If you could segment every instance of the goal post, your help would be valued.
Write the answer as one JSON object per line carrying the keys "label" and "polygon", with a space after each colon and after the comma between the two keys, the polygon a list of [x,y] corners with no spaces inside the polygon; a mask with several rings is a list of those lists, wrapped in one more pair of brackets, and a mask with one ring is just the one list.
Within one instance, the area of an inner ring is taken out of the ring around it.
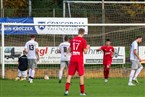
{"label": "goal post", "polygon": [[[89,51],[90,55],[88,53],[88,57],[95,57],[95,54],[91,54],[93,53],[96,46],[101,46],[98,42],[102,41],[101,37],[100,39],[99,37],[103,36],[102,35],[101,33],[98,34],[100,28],[103,27],[108,27],[109,30],[104,34],[106,34],[108,38],[112,38],[112,43],[116,45],[114,46],[120,46],[129,47],[130,44],[128,44],[129,42],[127,40],[130,39],[131,40],[136,37],[134,36],[140,35],[144,35],[144,31],[145,23],[103,23],[105,24],[100,23],[96,23],[80,24],[64,24],[60,25],[56,24],[42,24],[24,23],[2,23],[1,26],[1,42],[2,40],[1,54],[2,72],[2,78],[5,78],[5,47],[12,43],[13,41],[8,39],[6,40],[12,41],[12,42],[5,45],[5,27],[8,26],[44,26],[51,27],[55,26],[60,28],[64,26],[70,27],[72,26],[77,28],[81,26],[82,27],[88,27],[88,33],[85,37],[90,45],[93,46],[91,50]],[[93,66],[97,66],[93,64],[92,68],[91,66],[92,65],[87,65],[89,71],[87,72],[93,72],[91,73],[87,73],[86,75],[94,77],[94,76],[90,74],[94,73],[94,69]],[[17,36],[12,36],[14,39],[18,39],[18,43],[20,41],[23,36],[19,35],[21,36],[15,37]],[[48,73],[52,74],[52,77],[56,77],[57,75],[57,73],[52,70],[53,71]],[[45,71],[42,73],[48,72],[44,70],[46,68],[50,66],[48,66],[45,67],[40,67]],[[57,43],[57,47],[60,42],[60,40],[56,40]],[[97,62],[100,61],[101,63],[100,59],[98,60],[93,59],[94,60],[96,60],[93,62]],[[127,43],[121,43],[123,41],[124,38]],[[92,59],[91,59],[89,59],[88,62],[92,61]],[[45,35],[47,34],[42,34],[42,36],[47,36]],[[41,38],[45,38],[40,36],[40,40],[42,40]],[[91,31],[95,32],[92,35]],[[52,69],[56,69],[57,68],[51,67]],[[123,70],[122,66],[121,68],[120,66],[121,70]],[[29,38],[26,38],[25,41],[25,43],[27,39]],[[44,43],[44,41],[40,42],[43,43]],[[119,36],[115,36],[117,35],[121,35]],[[49,44],[47,45],[51,46],[53,45],[49,45]],[[100,73],[98,70],[98,74]],[[116,75],[116,77],[120,77],[118,76]],[[126,38],[124,37],[125,35],[126,37]],[[16,43],[17,40],[15,40]],[[47,44],[47,43],[45,44],[46,46]],[[40,44],[43,45],[45,45],[44,44]],[[96,67],[95,67],[96,69],[98,68]],[[92,69],[90,70],[91,67]],[[7,38],[10,38],[11,36],[10,37]],[[24,42],[23,40],[22,42]],[[98,64],[100,64],[99,62]],[[115,69],[115,67],[113,68]],[[113,71],[115,72],[117,71]],[[112,30],[113,29],[115,30]],[[116,37],[116,40],[115,38]],[[17,44],[16,45],[17,47]]]}
{"label": "goal post", "polygon": [[[144,21],[141,17],[145,17],[143,15],[139,14],[144,12],[144,7],[143,7],[145,3],[144,1],[113,1],[99,0],[101,1],[94,0],[90,1],[84,0],[63,0],[63,17],[82,17],[88,17],[88,19],[90,22],[97,23],[103,23],[101,24],[108,23],[138,23]],[[103,41],[102,44],[106,43],[105,42],[105,36],[102,36]],[[102,33],[106,32],[105,31],[105,27],[102,27]]]}

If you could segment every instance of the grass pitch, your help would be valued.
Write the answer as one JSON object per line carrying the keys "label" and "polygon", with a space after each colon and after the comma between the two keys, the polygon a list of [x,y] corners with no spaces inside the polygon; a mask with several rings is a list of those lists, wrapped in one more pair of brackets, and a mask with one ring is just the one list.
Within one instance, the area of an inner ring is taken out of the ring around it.
{"label": "grass pitch", "polygon": [[[3,97],[64,97],[64,93],[65,79],[62,80],[64,81],[60,84],[59,84],[57,79],[44,80],[42,79],[40,80],[36,79],[33,84],[30,84],[26,81],[20,81],[8,80],[4,80],[0,79],[1,83],[0,86],[1,84],[0,96]],[[111,78],[108,83],[104,83],[103,79],[85,79],[85,89],[88,97],[145,97],[145,79],[139,79],[140,83],[133,87],[128,86],[127,83],[128,83],[128,79],[124,78]],[[79,89],[79,79],[72,79],[72,83],[70,89],[68,97],[80,97],[79,94],[80,94]]]}

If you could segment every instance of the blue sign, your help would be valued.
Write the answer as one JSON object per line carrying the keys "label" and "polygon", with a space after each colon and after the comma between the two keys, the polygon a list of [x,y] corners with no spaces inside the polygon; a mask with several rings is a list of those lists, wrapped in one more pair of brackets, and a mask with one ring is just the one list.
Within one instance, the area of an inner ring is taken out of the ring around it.
{"label": "blue sign", "polygon": [[[36,30],[35,30],[34,26],[5,26],[5,34],[37,34]],[[5,23],[33,23],[33,18],[0,18],[0,24]],[[1,30],[0,28],[0,32],[1,34]]]}

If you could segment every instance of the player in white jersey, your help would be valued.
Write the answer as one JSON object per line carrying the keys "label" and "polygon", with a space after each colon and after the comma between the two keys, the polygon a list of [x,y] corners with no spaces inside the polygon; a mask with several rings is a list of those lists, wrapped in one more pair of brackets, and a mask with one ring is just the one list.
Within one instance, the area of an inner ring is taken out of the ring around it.
{"label": "player in white jersey", "polygon": [[39,53],[37,52],[39,52],[38,48],[38,44],[35,40],[35,36],[33,35],[31,35],[31,41],[30,39],[27,43],[26,41],[25,48],[25,52],[27,52],[28,63],[29,71],[29,82],[32,83],[33,83],[33,81],[35,74],[35,68],[37,68],[37,61],[39,61]]}
{"label": "player in white jersey", "polygon": [[63,73],[64,68],[68,66],[70,59],[70,53],[68,53],[68,49],[70,45],[69,41],[69,37],[67,36],[64,37],[64,42],[62,42],[59,46],[57,51],[59,52],[57,53],[61,53],[61,60],[59,74],[59,82],[60,84],[62,79]]}
{"label": "player in white jersey", "polygon": [[131,82],[133,81],[137,83],[139,83],[137,79],[137,78],[139,74],[143,68],[142,64],[141,66],[141,61],[145,61],[144,60],[140,58],[139,54],[139,50],[138,43],[142,42],[142,37],[140,36],[138,36],[135,41],[132,42],[130,50],[130,60],[132,64],[132,70],[131,71],[129,80],[128,85],[130,86],[134,86],[136,85]]}

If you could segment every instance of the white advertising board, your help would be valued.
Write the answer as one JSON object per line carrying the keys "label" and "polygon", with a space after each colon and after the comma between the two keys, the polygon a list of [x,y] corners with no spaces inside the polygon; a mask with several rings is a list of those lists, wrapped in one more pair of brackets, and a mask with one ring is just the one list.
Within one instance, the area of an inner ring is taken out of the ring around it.
{"label": "white advertising board", "polygon": [[[49,47],[45,46],[47,47],[39,47],[40,61],[39,60],[38,64],[60,64],[60,55],[61,54],[57,53],[57,47]],[[18,61],[18,57],[22,55],[22,50],[23,52],[24,47],[5,47],[5,64],[15,64],[19,63],[16,61]],[[102,64],[103,54],[103,52],[102,51],[96,52],[96,49],[100,47],[91,47],[88,51],[88,53],[84,55],[84,63],[87,64]],[[125,64],[125,47],[115,47],[115,52],[113,60],[113,64]]]}
{"label": "white advertising board", "polygon": [[[42,26],[44,25],[40,26],[35,26],[35,29],[38,34],[78,34],[78,29],[80,28],[84,28],[85,30],[85,34],[89,33],[88,32],[88,26],[73,26],[75,25],[88,24],[88,19],[86,18],[37,18],[35,17],[33,21],[34,21],[34,24],[42,24],[57,25],[64,25],[62,26]],[[72,26],[67,26],[67,24],[70,25]]]}

